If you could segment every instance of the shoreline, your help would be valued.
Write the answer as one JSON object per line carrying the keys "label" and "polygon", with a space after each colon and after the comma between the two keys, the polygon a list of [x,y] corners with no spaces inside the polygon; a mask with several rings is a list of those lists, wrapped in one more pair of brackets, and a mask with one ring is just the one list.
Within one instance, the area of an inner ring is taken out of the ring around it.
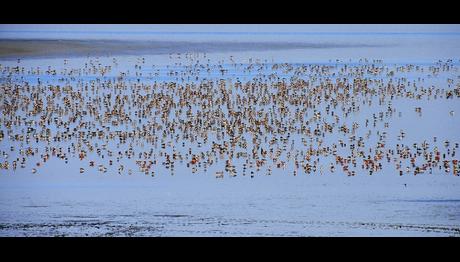
{"label": "shoreline", "polygon": [[23,39],[0,39],[0,59],[5,60],[32,58],[48,58],[71,57],[99,56],[118,55],[162,55],[174,53],[197,52],[207,53],[237,51],[254,51],[277,50],[308,49],[352,48],[367,47],[381,47],[381,45],[357,44],[312,43],[300,42],[196,42],[174,41],[111,40],[67,40]]}

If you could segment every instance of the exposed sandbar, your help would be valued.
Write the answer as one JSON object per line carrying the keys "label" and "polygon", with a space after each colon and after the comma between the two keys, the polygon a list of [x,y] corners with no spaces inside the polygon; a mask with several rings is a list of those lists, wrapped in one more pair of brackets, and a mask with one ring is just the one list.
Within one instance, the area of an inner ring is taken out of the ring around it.
{"label": "exposed sandbar", "polygon": [[28,40],[0,39],[0,59],[13,59],[33,57],[64,57],[87,56],[122,55],[148,55],[190,52],[215,52],[238,51],[274,50],[291,49],[328,48],[345,48],[368,47],[375,47],[375,45],[357,44],[312,43],[294,42],[189,42],[167,41],[130,41],[108,40]]}

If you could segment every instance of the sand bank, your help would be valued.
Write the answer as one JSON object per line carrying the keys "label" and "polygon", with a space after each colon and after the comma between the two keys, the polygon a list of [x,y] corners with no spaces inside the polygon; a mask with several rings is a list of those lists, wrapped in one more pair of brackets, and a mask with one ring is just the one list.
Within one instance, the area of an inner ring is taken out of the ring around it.
{"label": "sand bank", "polygon": [[131,41],[109,40],[26,40],[0,39],[0,59],[6,59],[56,57],[94,56],[115,55],[148,55],[190,52],[215,52],[238,51],[275,50],[289,49],[326,48],[343,48],[372,47],[376,45],[356,44],[313,43],[273,42],[188,42],[166,41]]}

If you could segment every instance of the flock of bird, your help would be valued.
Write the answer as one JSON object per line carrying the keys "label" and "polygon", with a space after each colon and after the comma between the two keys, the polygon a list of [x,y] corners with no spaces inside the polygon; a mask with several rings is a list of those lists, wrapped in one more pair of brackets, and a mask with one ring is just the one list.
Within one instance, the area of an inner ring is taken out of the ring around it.
{"label": "flock of bird", "polygon": [[[139,173],[154,177],[162,174],[175,175],[178,164],[193,174],[211,174],[217,178],[280,174],[305,175],[331,175],[335,173],[349,176],[382,174],[411,175],[433,174],[460,175],[460,165],[456,153],[460,143],[439,138],[437,133],[421,141],[409,142],[410,132],[399,128],[393,121],[402,117],[403,111],[400,104],[409,103],[459,100],[458,66],[451,60],[425,65],[410,64],[392,65],[379,60],[351,62],[332,61],[324,64],[278,63],[249,59],[248,63],[236,63],[232,57],[212,63],[205,53],[170,54],[171,64],[163,66],[148,64],[143,56],[136,59],[133,67],[124,68],[116,57],[102,63],[98,58],[87,58],[85,63],[72,67],[66,59],[62,66],[28,67],[19,59],[16,65],[0,65],[0,158],[0,172],[9,174],[22,170],[36,174],[52,159],[79,164],[79,173],[104,173],[124,175]],[[410,109],[418,118],[423,119],[425,103]],[[439,118],[456,118],[454,109]],[[397,137],[392,137],[391,128],[398,129]]]}

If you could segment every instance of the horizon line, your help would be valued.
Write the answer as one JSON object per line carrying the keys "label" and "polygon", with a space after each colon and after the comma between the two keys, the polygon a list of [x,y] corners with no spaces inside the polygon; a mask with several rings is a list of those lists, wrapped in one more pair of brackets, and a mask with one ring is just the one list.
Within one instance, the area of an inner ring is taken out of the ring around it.
{"label": "horizon line", "polygon": [[73,30],[0,30],[0,33],[51,33],[74,34],[128,34],[137,35],[141,34],[164,35],[170,34],[171,35],[235,35],[403,35],[401,36],[410,35],[435,35],[439,36],[446,35],[456,35],[460,36],[460,32],[283,32],[279,32],[237,31],[233,32],[219,31],[112,31],[100,31],[102,30],[95,31]]}

